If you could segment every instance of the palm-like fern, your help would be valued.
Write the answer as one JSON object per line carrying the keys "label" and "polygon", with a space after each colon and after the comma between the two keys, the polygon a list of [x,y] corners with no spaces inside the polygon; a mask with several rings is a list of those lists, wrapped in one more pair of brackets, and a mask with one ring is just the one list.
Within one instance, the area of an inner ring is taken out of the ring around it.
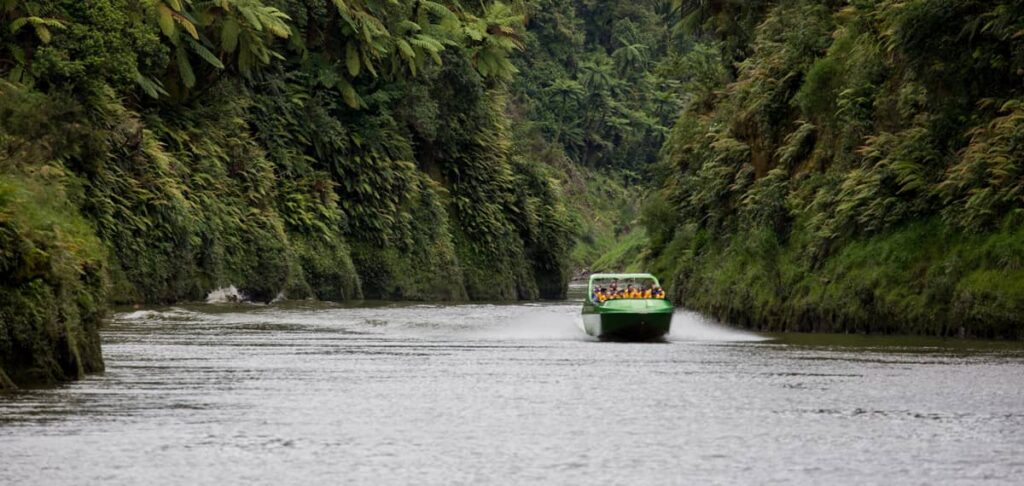
{"label": "palm-like fern", "polygon": [[1024,133],[1024,100],[1015,99],[1004,103],[1000,108],[1002,115],[987,124],[970,131],[971,142],[960,152],[958,162],[947,170],[946,179],[937,189],[948,205],[944,213],[945,218],[958,226],[977,231],[998,224],[1003,217],[1010,214],[1020,218],[1024,213]]}
{"label": "palm-like fern", "polygon": [[[143,7],[157,25],[173,52],[173,68],[185,90],[194,87],[198,81],[193,62],[194,55],[216,70],[225,69],[224,59],[233,58],[238,70],[245,76],[251,76],[255,69],[268,64],[275,58],[281,58],[270,47],[273,40],[288,38],[291,34],[287,15],[275,7],[265,5],[259,0],[220,0],[204,1],[182,0],[144,0]],[[151,96],[157,96],[164,92],[159,82],[139,75],[137,81],[142,89]]]}
{"label": "palm-like fern", "polygon": [[464,33],[470,42],[469,51],[474,64],[482,76],[507,79],[519,71],[509,60],[509,53],[525,48],[519,31],[525,22],[525,17],[502,2],[495,2],[485,6],[482,17],[466,13]]}
{"label": "palm-like fern", "polygon": [[[23,4],[15,0],[3,0],[0,4],[0,20],[7,22],[7,30],[13,37],[31,27],[33,38],[42,44],[50,44],[54,31],[66,29],[66,25],[58,19],[36,15],[40,11],[34,3]],[[33,84],[34,78],[31,67],[31,58],[30,49],[26,50],[25,46],[14,43],[10,43],[7,47],[14,61],[14,65],[7,74],[7,80],[28,85]]]}

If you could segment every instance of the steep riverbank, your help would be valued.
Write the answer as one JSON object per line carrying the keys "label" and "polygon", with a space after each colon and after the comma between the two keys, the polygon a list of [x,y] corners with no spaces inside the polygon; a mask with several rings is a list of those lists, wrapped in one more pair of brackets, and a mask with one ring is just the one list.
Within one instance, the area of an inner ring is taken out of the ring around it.
{"label": "steep riverbank", "polygon": [[681,28],[690,31],[699,42],[680,53],[678,74],[692,96],[665,144],[661,172],[664,182],[643,212],[649,251],[644,260],[671,283],[680,302],[754,329],[982,336],[1024,340],[1024,111],[1024,11],[1020,2],[932,1],[827,2],[798,0],[781,2],[683,2]]}
{"label": "steep riverbank", "polygon": [[[780,241],[771,232],[760,230],[741,232],[724,242],[711,240],[706,233],[680,231],[654,266],[664,274],[673,275],[674,295],[682,304],[744,328],[763,331],[900,334],[1010,339],[1024,339],[1021,317],[1024,313],[1024,271],[1017,266],[1024,251],[1024,230],[1005,231],[984,235],[961,234],[950,230],[938,221],[925,221],[885,234],[850,242],[816,267],[812,267],[804,253],[808,243],[806,236],[794,235],[788,241]],[[942,238],[934,238],[935,232],[944,230]]]}
{"label": "steep riverbank", "polygon": [[251,300],[266,302],[279,297],[298,299],[512,300],[564,297],[570,272],[571,226],[557,170],[515,142],[506,112],[511,109],[506,82],[516,71],[508,56],[523,47],[523,16],[494,1],[465,9],[420,3],[387,7],[307,2],[84,2],[55,0],[0,8],[0,173],[0,383],[50,384],[102,369],[97,329],[108,304],[156,304],[200,300],[212,290],[232,285]]}
{"label": "steep riverbank", "polygon": [[667,51],[668,30],[657,5],[573,0],[450,2],[228,0],[223,2],[110,0],[6,2],[0,8],[0,224],[5,245],[0,251],[0,365],[15,382],[52,383],[102,368],[94,331],[107,304],[159,304],[199,300],[213,289],[234,286],[251,300],[294,299],[510,300],[564,297],[569,274],[581,271],[620,240],[637,207],[633,186],[656,155],[680,95],[653,67]]}
{"label": "steep riverbank", "polygon": [[[500,94],[479,88],[480,120],[466,121],[498,145],[487,149],[470,140],[463,158],[417,164],[358,155],[340,162],[279,153],[273,142],[260,142],[261,130],[291,130],[287,125],[259,124],[259,112],[245,108],[255,94],[239,84],[214,88],[218,105],[171,118],[159,111],[133,112],[110,95],[101,96],[101,106],[90,106],[74,98],[38,93],[8,83],[0,86],[0,144],[7,156],[0,163],[0,266],[4,276],[0,284],[0,367],[15,384],[54,383],[103,369],[96,330],[108,303],[164,303],[203,299],[212,290],[234,284],[249,299],[266,302],[278,297],[340,301],[365,298],[419,300],[507,300],[563,297],[570,272],[570,233],[561,190],[551,168],[512,155],[507,127],[494,115],[503,102]],[[434,157],[399,138],[408,157]],[[343,161],[350,171],[332,174]],[[170,121],[188,115],[187,122]]]}

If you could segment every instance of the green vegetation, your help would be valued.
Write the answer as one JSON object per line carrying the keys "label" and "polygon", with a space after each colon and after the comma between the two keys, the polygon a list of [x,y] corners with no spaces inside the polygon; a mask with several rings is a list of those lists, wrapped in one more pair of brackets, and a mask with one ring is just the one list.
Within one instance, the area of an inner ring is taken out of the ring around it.
{"label": "green vegetation", "polygon": [[578,234],[571,255],[571,266],[578,275],[595,269],[594,263],[602,259],[601,269],[623,269],[626,263],[602,258],[629,238],[636,242],[638,208],[662,143],[682,104],[681,84],[662,73],[673,39],[666,19],[672,12],[671,6],[663,0],[644,0],[632,2],[581,0],[535,0],[524,3],[527,22],[523,54],[512,59],[519,72],[510,84],[514,138],[521,151],[555,169],[561,180],[566,207]]}
{"label": "green vegetation", "polygon": [[7,172],[0,176],[0,271],[4,276],[0,286],[0,321],[3,325],[0,341],[0,391],[17,383],[42,383],[79,378],[86,372],[102,371],[103,365],[97,331],[106,303],[105,250],[86,221],[77,214],[70,202],[65,183],[68,176],[61,168],[53,165],[34,166],[32,174]]}
{"label": "green vegetation", "polygon": [[591,271],[596,273],[633,272],[639,272],[643,270],[643,261],[648,243],[645,231],[640,228],[627,234],[615,245],[591,265]]}
{"label": "green vegetation", "polygon": [[250,298],[501,300],[564,297],[568,279],[588,270],[650,269],[660,274],[685,304],[755,328],[1022,337],[1024,164],[1024,4],[1019,0],[949,2],[945,0],[637,0],[401,1],[387,0],[0,0],[0,385],[60,381],[102,368],[96,331],[108,304],[165,303],[202,298],[213,289],[234,284]]}
{"label": "green vegetation", "polygon": [[510,86],[527,39],[525,8],[492,1],[463,5],[454,1],[317,0],[0,0],[0,224],[2,280],[0,286],[0,383],[52,383],[102,368],[96,330],[108,303],[162,303],[200,299],[213,289],[233,284],[253,300],[267,302],[282,294],[290,298],[517,299],[562,298],[571,272],[571,211],[564,206],[560,170],[545,163],[527,144],[519,142],[506,113],[516,109]]}
{"label": "green vegetation", "polygon": [[1024,218],[1024,36],[1024,3],[1019,1],[871,0],[830,1],[790,0],[745,2],[677,1],[678,27],[697,41],[679,51],[673,73],[685,83],[688,101],[664,147],[661,169],[668,177],[644,215],[652,249],[648,263],[665,276],[684,305],[707,311],[732,322],[764,330],[879,332],[1024,338]]}

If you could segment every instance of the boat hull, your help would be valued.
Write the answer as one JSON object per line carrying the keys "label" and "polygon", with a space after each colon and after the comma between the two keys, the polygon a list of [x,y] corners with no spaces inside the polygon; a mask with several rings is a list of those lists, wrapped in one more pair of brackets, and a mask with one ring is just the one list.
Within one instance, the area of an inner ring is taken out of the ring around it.
{"label": "boat hull", "polygon": [[583,330],[588,334],[602,340],[617,341],[648,341],[661,339],[670,332],[673,308],[669,302],[661,299],[639,299],[635,300],[610,301],[600,305],[588,304],[583,307]]}

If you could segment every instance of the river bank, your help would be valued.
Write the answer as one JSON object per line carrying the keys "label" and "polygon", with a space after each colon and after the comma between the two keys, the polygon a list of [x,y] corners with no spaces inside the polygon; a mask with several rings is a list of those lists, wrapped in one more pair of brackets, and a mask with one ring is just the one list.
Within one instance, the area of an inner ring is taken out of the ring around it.
{"label": "river bank", "polygon": [[682,304],[738,326],[756,331],[915,335],[1018,340],[1024,339],[1024,267],[1020,266],[1024,248],[1024,229],[1008,230],[981,235],[962,234],[944,227],[940,221],[925,221],[885,234],[852,242],[815,264],[805,251],[808,243],[797,234],[782,242],[770,231],[747,231],[720,242],[699,233],[679,232],[664,255],[652,265],[668,276],[674,298]]}
{"label": "river bank", "polygon": [[9,2],[0,8],[0,212],[0,369],[13,383],[52,384],[104,369],[96,332],[110,304],[166,304],[203,299],[211,291],[231,285],[256,302],[277,299],[526,300],[564,297],[573,235],[559,180],[562,174],[513,133],[507,113],[513,110],[508,82],[517,71],[510,57],[524,48],[525,16],[500,2],[483,2],[468,8],[433,4],[429,13],[414,2],[368,12],[341,2],[241,2],[231,7],[201,2]]}
{"label": "river bank", "polygon": [[692,96],[665,142],[658,174],[661,187],[650,196],[641,216],[648,237],[642,261],[667,281],[683,304],[748,328],[770,330],[929,335],[1024,339],[1024,144],[1024,92],[1020,81],[1024,68],[1020,2],[935,2],[926,0],[843,3],[800,0],[789,2],[714,2],[684,6],[694,32],[712,33],[685,54],[680,70]]}

